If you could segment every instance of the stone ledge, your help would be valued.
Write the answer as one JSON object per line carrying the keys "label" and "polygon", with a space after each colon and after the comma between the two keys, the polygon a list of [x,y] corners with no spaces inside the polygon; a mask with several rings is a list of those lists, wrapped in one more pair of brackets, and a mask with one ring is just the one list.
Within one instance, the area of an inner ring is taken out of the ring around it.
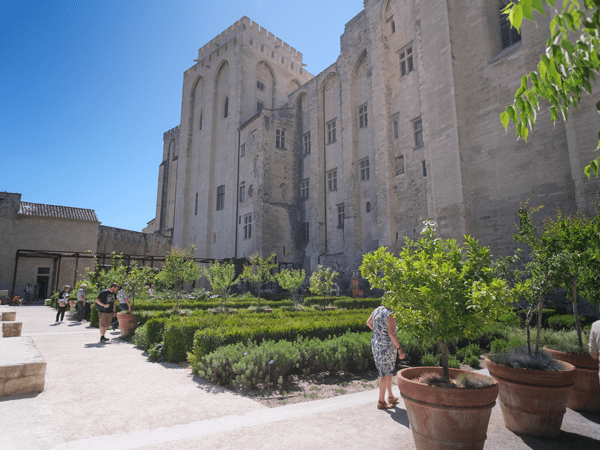
{"label": "stone ledge", "polygon": [[16,337],[20,337],[22,329],[22,322],[2,322],[2,338]]}
{"label": "stone ledge", "polygon": [[16,320],[16,311],[3,311],[1,315],[2,317],[2,321],[12,321]]}
{"label": "stone ledge", "polygon": [[43,391],[45,383],[46,362],[35,345],[31,337],[16,337],[11,339],[0,339],[0,397],[21,394]]}

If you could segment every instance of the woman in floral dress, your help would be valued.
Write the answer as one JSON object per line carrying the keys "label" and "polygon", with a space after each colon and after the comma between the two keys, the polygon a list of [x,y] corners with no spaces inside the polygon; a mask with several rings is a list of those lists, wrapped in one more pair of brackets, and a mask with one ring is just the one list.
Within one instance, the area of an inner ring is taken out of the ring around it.
{"label": "woman in floral dress", "polygon": [[[401,359],[405,359],[405,354],[397,338],[396,331],[396,321],[391,312],[393,311],[383,306],[380,306],[372,312],[366,324],[373,330],[373,335],[371,341],[372,350],[376,366],[380,377],[378,409],[391,409],[400,400],[392,395],[392,390],[393,377],[397,355]],[[388,397],[386,402],[385,395],[387,389]]]}

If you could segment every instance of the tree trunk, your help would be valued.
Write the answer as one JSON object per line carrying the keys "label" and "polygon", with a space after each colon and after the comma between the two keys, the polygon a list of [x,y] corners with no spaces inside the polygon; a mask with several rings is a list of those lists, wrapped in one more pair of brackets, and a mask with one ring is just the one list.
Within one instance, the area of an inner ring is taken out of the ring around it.
{"label": "tree trunk", "polygon": [[538,314],[538,319],[537,330],[536,341],[535,354],[537,355],[539,352],[540,335],[541,331],[542,323],[543,301],[543,297],[541,297],[539,301]]}
{"label": "tree trunk", "polygon": [[578,311],[577,298],[577,277],[573,277],[573,303],[575,322],[576,330],[577,330],[579,349],[583,349],[581,326],[579,319]]}
{"label": "tree trunk", "polygon": [[440,340],[439,343],[440,348],[441,352],[442,361],[443,377],[449,380],[449,368],[448,361],[447,348],[446,343]]}

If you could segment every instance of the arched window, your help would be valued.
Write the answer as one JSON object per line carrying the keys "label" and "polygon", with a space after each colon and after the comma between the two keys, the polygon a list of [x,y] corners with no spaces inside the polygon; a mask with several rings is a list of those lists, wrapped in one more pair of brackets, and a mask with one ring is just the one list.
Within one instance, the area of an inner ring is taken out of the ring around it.
{"label": "arched window", "polygon": [[228,116],[228,97],[225,97],[224,108],[224,116],[222,117],[227,118]]}

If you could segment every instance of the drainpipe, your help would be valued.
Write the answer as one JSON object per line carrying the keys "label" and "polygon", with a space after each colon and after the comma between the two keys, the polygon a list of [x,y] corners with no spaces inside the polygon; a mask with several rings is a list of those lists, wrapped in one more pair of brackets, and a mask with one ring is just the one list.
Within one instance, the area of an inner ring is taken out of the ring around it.
{"label": "drainpipe", "polygon": [[236,209],[235,220],[235,235],[234,239],[235,243],[234,252],[234,257],[237,258],[238,250],[238,225],[239,203],[239,179],[240,157],[239,152],[241,141],[241,132],[238,127],[238,143],[236,151],[237,166],[236,187],[235,186],[236,192],[236,206],[235,211]]}

